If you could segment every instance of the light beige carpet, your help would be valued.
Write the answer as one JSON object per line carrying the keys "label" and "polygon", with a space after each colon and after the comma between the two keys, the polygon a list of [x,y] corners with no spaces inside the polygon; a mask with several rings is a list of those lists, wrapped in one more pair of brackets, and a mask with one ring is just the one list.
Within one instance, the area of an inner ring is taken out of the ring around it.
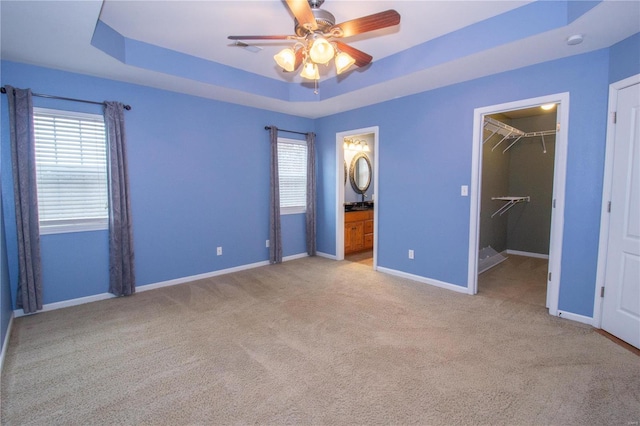
{"label": "light beige carpet", "polygon": [[478,280],[478,293],[492,298],[505,299],[544,307],[546,305],[547,287],[548,259],[528,257],[508,254],[506,260],[479,275]]}
{"label": "light beige carpet", "polygon": [[306,258],[176,286],[16,319],[2,376],[2,425],[197,424],[324,424],[411,424],[430,425],[481,424],[628,425],[640,421],[640,358],[595,332],[587,326],[549,316],[543,307],[485,295],[469,296],[386,275],[359,264],[318,258]]}

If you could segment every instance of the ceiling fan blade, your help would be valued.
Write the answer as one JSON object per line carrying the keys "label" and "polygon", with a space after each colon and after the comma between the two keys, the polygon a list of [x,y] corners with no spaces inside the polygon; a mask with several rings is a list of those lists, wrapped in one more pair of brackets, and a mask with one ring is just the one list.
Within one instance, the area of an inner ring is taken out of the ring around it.
{"label": "ceiling fan blade", "polygon": [[384,28],[396,25],[400,23],[400,16],[398,12],[392,9],[386,11],[366,16],[334,25],[328,32],[337,32],[339,37],[348,37],[359,34]]}
{"label": "ceiling fan blade", "polygon": [[233,40],[282,40],[295,39],[297,36],[287,35],[241,35],[237,36],[228,36],[228,39]]}
{"label": "ceiling fan blade", "polygon": [[355,66],[362,67],[368,64],[372,61],[372,56],[368,54],[339,41],[335,41],[336,45],[339,50],[350,55],[351,57],[355,59]]}
{"label": "ceiling fan blade", "polygon": [[317,25],[315,17],[307,0],[286,0],[288,6],[291,11],[298,22],[300,26],[304,27],[308,30],[313,31],[317,29]]}

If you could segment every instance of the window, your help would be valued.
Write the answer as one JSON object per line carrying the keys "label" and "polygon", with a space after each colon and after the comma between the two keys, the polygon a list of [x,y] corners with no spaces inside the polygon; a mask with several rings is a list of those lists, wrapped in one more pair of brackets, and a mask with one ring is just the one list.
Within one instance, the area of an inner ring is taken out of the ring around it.
{"label": "window", "polygon": [[281,214],[306,213],[306,208],[307,165],[307,146],[305,141],[280,138],[278,140],[278,164]]}
{"label": "window", "polygon": [[101,229],[107,229],[108,210],[106,154],[106,137],[103,116],[38,108],[34,108],[35,151],[39,217],[42,234]]}

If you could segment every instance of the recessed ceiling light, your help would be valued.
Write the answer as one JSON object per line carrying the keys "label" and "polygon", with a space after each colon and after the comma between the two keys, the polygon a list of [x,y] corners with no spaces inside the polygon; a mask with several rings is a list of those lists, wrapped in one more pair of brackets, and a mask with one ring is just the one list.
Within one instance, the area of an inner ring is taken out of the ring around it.
{"label": "recessed ceiling light", "polygon": [[547,104],[541,105],[541,109],[546,110],[550,110],[554,108],[555,108],[556,104],[554,103],[549,103],[551,104]]}
{"label": "recessed ceiling light", "polygon": [[581,34],[574,34],[576,35],[572,35],[567,38],[566,43],[569,45],[577,45],[583,42],[584,36]]}

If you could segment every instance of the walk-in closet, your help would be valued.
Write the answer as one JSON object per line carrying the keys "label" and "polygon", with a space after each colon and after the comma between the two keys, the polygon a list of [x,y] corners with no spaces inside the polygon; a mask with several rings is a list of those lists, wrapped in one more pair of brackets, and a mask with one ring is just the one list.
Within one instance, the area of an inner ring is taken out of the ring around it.
{"label": "walk-in closet", "polygon": [[527,298],[531,304],[545,306],[553,195],[555,145],[557,128],[556,104],[498,113],[484,116],[483,137],[478,268],[478,293],[493,293],[519,299]]}

